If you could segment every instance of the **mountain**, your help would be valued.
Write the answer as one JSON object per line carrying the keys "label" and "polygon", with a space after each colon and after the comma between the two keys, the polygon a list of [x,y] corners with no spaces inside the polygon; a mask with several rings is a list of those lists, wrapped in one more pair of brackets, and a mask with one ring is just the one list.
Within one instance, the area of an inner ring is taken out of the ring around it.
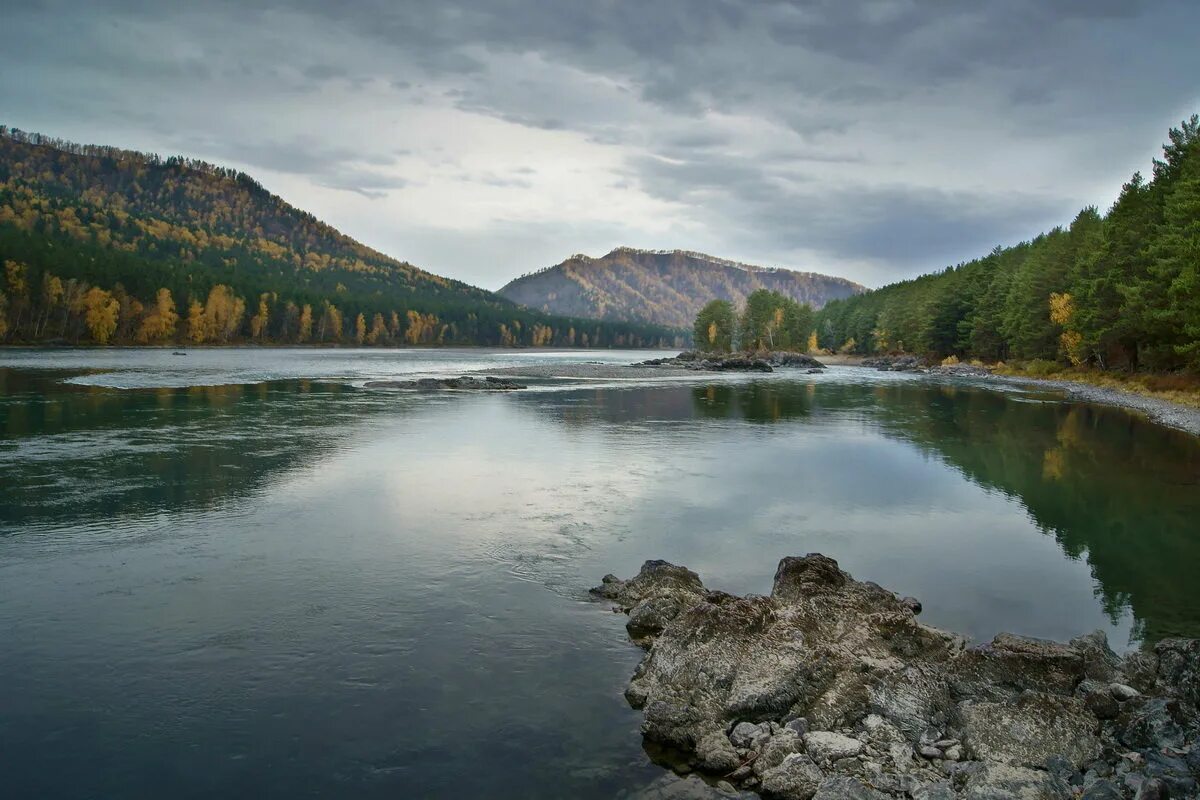
{"label": "mountain", "polygon": [[655,251],[621,247],[598,259],[578,254],[559,264],[516,279],[499,290],[500,294],[528,308],[554,313],[618,321],[638,321],[674,327],[689,327],[702,306],[714,299],[725,299],[740,305],[755,289],[770,289],[818,309],[830,300],[845,298],[865,291],[865,287],[845,279],[806,272],[764,268],[682,250]]}
{"label": "mountain", "polygon": [[494,293],[428,272],[363,245],[273,194],[244,173],[198,161],[67,142],[0,126],[0,342],[64,341],[78,343],[227,343],[232,342],[574,346],[679,346],[680,333],[659,327],[558,317],[526,309]]}

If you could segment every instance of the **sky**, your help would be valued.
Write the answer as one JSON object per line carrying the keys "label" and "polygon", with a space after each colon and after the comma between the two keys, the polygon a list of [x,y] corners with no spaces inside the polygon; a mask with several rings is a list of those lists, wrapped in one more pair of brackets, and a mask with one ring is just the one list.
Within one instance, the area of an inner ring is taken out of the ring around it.
{"label": "sky", "polygon": [[272,191],[372,247],[435,272],[491,289],[579,252],[599,256],[618,246],[696,250],[746,262],[834,274],[876,286],[976,257],[1069,221],[1086,204],[1106,208],[1135,169],[1147,172],[1169,128],[1200,109],[1200,4],[1190,0],[872,0],[867,2],[776,0],[356,0],[352,2],[236,0],[86,0],[0,0],[0,123],[71,140],[194,157],[246,170]]}

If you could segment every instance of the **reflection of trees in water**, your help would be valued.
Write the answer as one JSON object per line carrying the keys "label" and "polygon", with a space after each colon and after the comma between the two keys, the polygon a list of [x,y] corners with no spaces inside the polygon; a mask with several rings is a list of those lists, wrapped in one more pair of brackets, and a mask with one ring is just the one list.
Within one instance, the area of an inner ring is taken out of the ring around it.
{"label": "reflection of trees in water", "polygon": [[0,506],[0,526],[42,525],[128,517],[147,513],[185,510],[252,494],[278,474],[319,460],[336,446],[337,414],[330,416],[329,400],[353,391],[341,385],[294,381],[257,384],[126,390],[64,384],[61,375],[0,369],[0,428],[5,446],[0,451],[0,483],[4,483],[4,501]]}
{"label": "reflection of trees in water", "polygon": [[1148,422],[1119,409],[1059,402],[960,386],[898,385],[866,388],[849,385],[753,384],[701,387],[692,393],[697,416],[769,421],[862,411],[888,436],[913,443],[961,472],[967,479],[1020,501],[1040,528],[1054,537],[1068,557],[1087,560],[1097,581],[1104,608],[1114,619],[1128,606],[1138,625],[1136,635],[1151,641],[1174,635],[1200,636],[1200,582],[1195,579],[1200,560],[1200,444],[1193,437]]}

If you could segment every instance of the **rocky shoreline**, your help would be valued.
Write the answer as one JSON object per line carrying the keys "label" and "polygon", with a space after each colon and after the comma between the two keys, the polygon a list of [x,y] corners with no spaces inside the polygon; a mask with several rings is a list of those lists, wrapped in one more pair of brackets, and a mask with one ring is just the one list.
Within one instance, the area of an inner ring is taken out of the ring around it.
{"label": "rocky shoreline", "polygon": [[1121,658],[1114,654],[1101,631],[1062,644],[1001,633],[990,643],[971,646],[964,638],[917,622],[920,602],[854,579],[824,555],[812,554],[781,560],[770,595],[741,597],[706,589],[693,571],[661,561],[650,561],[629,581],[609,575],[592,592],[629,616],[626,627],[632,639],[647,650],[625,693],[629,703],[644,712],[642,730],[647,750],[678,772],[704,775],[715,798],[749,791],[774,800],[897,799],[1151,800],[1200,797],[1200,640],[1171,639]]}

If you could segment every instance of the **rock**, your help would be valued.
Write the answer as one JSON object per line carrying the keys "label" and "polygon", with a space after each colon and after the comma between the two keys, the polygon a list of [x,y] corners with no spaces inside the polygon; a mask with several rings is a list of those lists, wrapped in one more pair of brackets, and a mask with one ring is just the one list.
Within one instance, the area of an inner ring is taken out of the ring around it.
{"label": "rock", "polygon": [[998,764],[987,764],[968,779],[962,796],[968,800],[1068,800],[1073,797],[1070,789],[1060,780],[1043,771]]}
{"label": "rock", "polygon": [[590,590],[594,596],[610,600],[622,611],[628,612],[644,600],[652,598],[670,598],[677,601],[681,606],[688,607],[704,594],[704,589],[699,577],[694,571],[659,560],[651,560],[644,563],[637,576],[625,582],[611,575],[605,576],[601,585]]}
{"label": "rock", "polygon": [[809,727],[808,720],[802,717],[797,717],[786,722],[784,727],[802,737],[807,732]]}
{"label": "rock", "polygon": [[863,744],[858,740],[838,733],[827,731],[811,731],[804,738],[804,747],[816,762],[828,762],[857,755],[862,752]]}
{"label": "rock", "polygon": [[424,392],[441,391],[509,391],[526,389],[527,386],[510,380],[493,377],[462,376],[457,378],[423,378],[415,380],[401,380],[369,381],[364,384],[365,388],[401,389]]}
{"label": "rock", "polygon": [[910,792],[911,800],[954,800],[957,796],[949,782],[941,781],[942,782],[931,783],[920,786]]}
{"label": "rock", "polygon": [[727,774],[737,769],[741,764],[743,760],[736,750],[730,739],[720,730],[714,730],[700,739],[696,746],[696,753],[697,765],[708,772],[718,774]]}
{"label": "rock", "polygon": [[1158,659],[1158,679],[1184,701],[1194,707],[1200,707],[1200,640],[1188,640],[1175,638],[1163,640],[1156,644],[1154,649]]}
{"label": "rock", "polygon": [[1165,783],[1159,779],[1155,778],[1151,778],[1142,782],[1135,795],[1134,800],[1168,800],[1169,796],[1168,790]]}
{"label": "rock", "polygon": [[965,703],[960,708],[964,724],[964,744],[978,759],[1038,768],[1053,756],[1063,756],[1076,768],[1099,755],[1101,743],[1095,733],[1098,726],[1096,718],[1086,711],[1077,699],[1027,691],[1014,703]]}
{"label": "rock", "polygon": [[1080,800],[1122,800],[1123,796],[1117,786],[1110,781],[1105,779],[1099,779],[1085,786],[1084,790],[1080,796]]}
{"label": "rock", "polygon": [[1109,692],[1114,699],[1120,702],[1125,702],[1140,696],[1141,693],[1132,687],[1124,684],[1114,683],[1108,687]]}
{"label": "rock", "polygon": [[809,758],[802,754],[794,754],[786,759],[778,766],[764,773],[761,778],[761,789],[769,795],[780,800],[809,800],[814,796],[824,777],[821,772]]}
{"label": "rock", "polygon": [[866,786],[857,778],[846,776],[834,776],[826,778],[821,782],[813,796],[813,800],[887,800],[882,794]]}
{"label": "rock", "polygon": [[1118,660],[1098,633],[1065,644],[1004,634],[979,647],[966,647],[962,638],[924,625],[915,616],[913,604],[873,583],[855,580],[828,557],[812,554],[780,560],[770,595],[741,597],[706,589],[693,571],[661,561],[650,561],[627,582],[610,575],[592,592],[629,614],[630,635],[648,648],[625,693],[631,704],[644,709],[643,732],[647,747],[671,753],[676,770],[695,769],[771,798],[858,795],[863,791],[940,800],[944,797],[991,798],[1064,798],[1074,791],[1097,799],[1163,790],[1173,797],[1195,797],[1200,766],[1200,714],[1193,703],[1197,648],[1182,639]]}
{"label": "rock", "polygon": [[714,786],[708,784],[698,776],[692,775],[682,778],[667,774],[632,795],[633,800],[726,800],[726,798],[754,798],[753,793],[739,792],[728,783],[722,782]]}
{"label": "rock", "polygon": [[629,611],[629,618],[626,624],[627,632],[636,640],[645,640],[661,632],[669,622],[688,607],[686,596],[682,597],[678,594],[648,597],[639,601]]}
{"label": "rock", "polygon": [[769,728],[765,726],[748,722],[740,722],[730,732],[729,739],[735,747],[746,749],[750,747],[755,738],[765,732],[769,732]]}
{"label": "rock", "polygon": [[803,751],[803,745],[800,737],[791,732],[787,732],[773,737],[761,744],[758,757],[754,763],[754,773],[761,775],[767,771],[780,765],[786,759],[792,755]]}
{"label": "rock", "polygon": [[900,599],[901,604],[909,608],[915,616],[921,613],[923,609],[922,603],[914,597],[907,596]]}
{"label": "rock", "polygon": [[1184,743],[1184,732],[1178,722],[1181,712],[1178,702],[1171,698],[1151,698],[1137,703],[1131,701],[1125,705],[1130,709],[1123,711],[1117,721],[1122,727],[1119,734],[1119,739],[1125,746],[1137,749],[1155,748],[1165,746],[1182,747]]}
{"label": "rock", "polygon": [[1100,720],[1115,719],[1120,712],[1120,706],[1107,687],[1098,687],[1082,695],[1085,708]]}
{"label": "rock", "polygon": [[641,362],[634,366],[665,366],[704,371],[748,371],[771,372],[778,368],[800,368],[809,373],[824,372],[825,366],[814,358],[803,353],[777,351],[750,353],[705,353],[694,351],[686,351],[673,358],[652,359]]}

